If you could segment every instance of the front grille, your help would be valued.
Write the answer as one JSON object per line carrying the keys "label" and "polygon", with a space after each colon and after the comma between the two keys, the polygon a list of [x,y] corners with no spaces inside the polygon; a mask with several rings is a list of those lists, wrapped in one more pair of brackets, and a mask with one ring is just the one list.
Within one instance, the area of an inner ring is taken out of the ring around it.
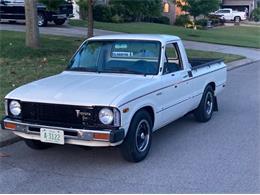
{"label": "front grille", "polygon": [[[45,124],[62,126],[63,127],[72,127],[76,128],[91,127],[96,127],[99,122],[97,114],[98,110],[93,107],[74,106],[68,105],[51,104],[41,103],[25,102],[21,102],[22,110],[22,120],[27,121],[36,122],[40,122]],[[77,114],[77,110],[81,112],[86,114],[86,116],[82,118],[82,115]]]}

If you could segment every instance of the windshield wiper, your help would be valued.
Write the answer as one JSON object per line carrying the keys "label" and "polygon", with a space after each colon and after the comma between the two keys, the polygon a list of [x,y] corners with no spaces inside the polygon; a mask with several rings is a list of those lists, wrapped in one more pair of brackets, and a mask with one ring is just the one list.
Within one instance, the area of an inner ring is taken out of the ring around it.
{"label": "windshield wiper", "polygon": [[146,76],[146,73],[141,72],[133,70],[130,70],[125,68],[119,67],[121,68],[117,67],[118,68],[112,68],[103,70],[106,72],[109,71],[109,72],[122,73],[137,74]]}
{"label": "windshield wiper", "polygon": [[82,67],[72,67],[74,68],[70,68],[66,70],[73,71],[78,71],[93,72],[98,72],[97,68]]}

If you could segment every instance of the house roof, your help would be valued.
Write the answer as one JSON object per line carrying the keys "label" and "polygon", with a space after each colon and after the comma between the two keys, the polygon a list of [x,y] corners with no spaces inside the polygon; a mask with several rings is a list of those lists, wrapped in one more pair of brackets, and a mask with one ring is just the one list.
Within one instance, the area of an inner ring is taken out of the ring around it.
{"label": "house roof", "polygon": [[176,36],[169,35],[157,34],[115,34],[117,35],[112,35],[96,36],[89,39],[87,40],[143,40],[156,41],[160,41],[161,43],[165,43],[171,41],[176,41],[180,40],[180,38]]}

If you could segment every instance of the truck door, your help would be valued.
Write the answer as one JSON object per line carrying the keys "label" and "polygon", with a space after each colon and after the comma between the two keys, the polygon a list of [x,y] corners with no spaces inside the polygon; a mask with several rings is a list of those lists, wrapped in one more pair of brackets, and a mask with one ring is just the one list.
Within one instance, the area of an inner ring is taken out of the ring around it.
{"label": "truck door", "polygon": [[1,0],[0,7],[1,20],[2,19],[13,19],[14,17],[13,13],[14,5],[14,0]]}
{"label": "truck door", "polygon": [[189,79],[188,72],[187,70],[184,70],[180,53],[177,43],[170,43],[166,45],[164,54],[165,56],[163,74],[161,78],[162,80],[162,87],[165,87],[161,92],[161,98],[163,106],[161,112],[160,110],[161,116],[161,121],[165,124],[169,123],[174,120],[182,116],[189,111],[190,107],[188,103],[189,98],[188,84],[185,80]]}
{"label": "truck door", "polygon": [[21,19],[25,19],[24,8],[24,0],[2,0],[1,3],[1,9],[0,14],[1,12],[1,18],[4,19],[14,19],[12,20]]}
{"label": "truck door", "polygon": [[25,19],[25,7],[24,0],[15,0],[14,3],[14,12],[16,13],[17,19]]}
{"label": "truck door", "polygon": [[225,10],[224,8],[223,12],[224,18],[227,20],[232,20],[233,19],[233,15],[232,17],[233,13],[232,15],[231,10]]}

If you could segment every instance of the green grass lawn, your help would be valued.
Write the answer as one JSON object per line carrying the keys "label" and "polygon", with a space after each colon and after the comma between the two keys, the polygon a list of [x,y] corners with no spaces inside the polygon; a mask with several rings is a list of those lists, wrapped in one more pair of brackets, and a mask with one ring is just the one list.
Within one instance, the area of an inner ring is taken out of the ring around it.
{"label": "green grass lawn", "polygon": [[[120,32],[129,33],[138,33],[161,34],[166,34],[175,35],[181,37],[182,39],[202,42],[206,42],[219,44],[240,46],[247,47],[260,48],[260,27],[248,27],[238,26],[224,27],[216,28],[208,30],[199,30],[187,29],[183,27],[151,23],[118,23],[120,24],[113,23],[95,22],[94,27],[100,29]],[[69,24],[73,26],[77,26],[86,27],[88,22],[81,20],[69,20]]]}
{"label": "green grass lawn", "polygon": [[[70,58],[82,42],[83,40],[79,38],[71,38],[59,36],[41,36],[41,49],[32,49],[25,47],[25,33],[20,32],[0,31],[0,118],[4,112],[4,96],[12,90],[26,83],[45,77],[56,74],[64,70],[66,67]],[[244,57],[233,55],[210,52],[205,52],[192,50],[188,50],[189,57],[208,58],[223,58],[227,62],[237,60]]]}

